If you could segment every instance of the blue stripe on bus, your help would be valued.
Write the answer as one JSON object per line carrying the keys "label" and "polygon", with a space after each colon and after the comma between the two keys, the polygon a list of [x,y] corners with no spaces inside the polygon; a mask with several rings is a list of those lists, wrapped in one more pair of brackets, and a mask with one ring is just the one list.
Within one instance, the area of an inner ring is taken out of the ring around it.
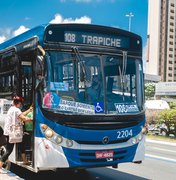
{"label": "blue stripe on bus", "polygon": [[[63,126],[44,117],[41,112],[39,108],[38,111],[38,113],[36,117],[37,121],[36,122],[36,136],[39,137],[44,137],[40,129],[40,123],[43,123],[47,125],[57,133],[65,138],[77,141],[84,141],[88,139],[91,142],[97,141],[98,142],[102,141],[102,139],[106,136],[110,137],[109,138],[109,141],[114,141],[130,138],[135,136],[140,133],[141,129],[142,124],[143,126],[144,121],[142,121],[137,125],[132,127],[112,130],[93,130],[77,129],[64,126]],[[116,132],[120,131],[131,130],[131,128],[133,132],[132,136],[124,137],[126,138],[121,138],[117,139],[118,133]],[[96,136],[96,140],[95,138]]]}

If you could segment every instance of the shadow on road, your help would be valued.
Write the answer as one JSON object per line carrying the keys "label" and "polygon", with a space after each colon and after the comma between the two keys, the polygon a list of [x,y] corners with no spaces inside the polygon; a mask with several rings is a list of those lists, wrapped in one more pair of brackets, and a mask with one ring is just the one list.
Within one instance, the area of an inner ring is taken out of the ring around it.
{"label": "shadow on road", "polygon": [[94,178],[95,180],[95,178],[101,180],[125,180],[123,179],[132,180],[148,180],[147,178],[141,177],[131,174],[119,171],[118,169],[104,168],[96,168],[94,169],[90,169],[86,171],[90,173],[91,173]]}
{"label": "shadow on road", "polygon": [[115,169],[105,168],[95,168],[84,170],[76,171],[78,172],[71,170],[59,170],[55,172],[53,171],[45,171],[37,173],[34,173],[26,169],[13,165],[13,168],[12,166],[11,171],[18,175],[20,177],[26,180],[30,180],[47,179],[47,178],[51,180],[70,180],[68,179],[84,180],[122,180],[126,179],[131,180],[148,180],[145,178],[134,175],[122,172],[119,171]]}

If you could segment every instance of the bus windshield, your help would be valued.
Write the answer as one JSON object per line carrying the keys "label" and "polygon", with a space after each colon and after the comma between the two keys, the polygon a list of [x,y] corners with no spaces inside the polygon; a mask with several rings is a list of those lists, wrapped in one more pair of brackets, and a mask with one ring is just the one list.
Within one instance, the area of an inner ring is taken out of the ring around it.
{"label": "bus windshield", "polygon": [[141,60],[127,56],[127,53],[123,52],[121,55],[111,54],[112,55],[102,54],[85,53],[73,50],[72,52],[68,52],[48,51],[46,58],[46,66],[45,85],[43,96],[43,102],[42,107],[55,112],[67,114],[82,114],[86,115],[99,114],[116,114],[137,113],[143,109],[142,104],[143,97],[142,90],[142,76],[143,78]]}

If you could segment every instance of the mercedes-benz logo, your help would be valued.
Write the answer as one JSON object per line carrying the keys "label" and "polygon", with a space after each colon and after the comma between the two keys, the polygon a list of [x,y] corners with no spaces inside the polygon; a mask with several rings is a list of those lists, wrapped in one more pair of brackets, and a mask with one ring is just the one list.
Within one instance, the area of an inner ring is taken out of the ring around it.
{"label": "mercedes-benz logo", "polygon": [[109,142],[109,137],[105,136],[102,141],[104,145],[105,144],[108,144]]}

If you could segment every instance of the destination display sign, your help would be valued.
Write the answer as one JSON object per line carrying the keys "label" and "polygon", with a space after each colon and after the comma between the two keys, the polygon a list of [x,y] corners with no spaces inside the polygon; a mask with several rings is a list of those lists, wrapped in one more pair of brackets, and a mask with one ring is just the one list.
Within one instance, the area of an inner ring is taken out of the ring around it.
{"label": "destination display sign", "polygon": [[142,52],[142,41],[141,37],[130,32],[128,32],[124,30],[116,28],[107,27],[92,25],[67,24],[61,24],[57,25],[51,24],[45,29],[44,40],[45,43],[54,45],[55,44],[63,45],[65,48],[65,45],[72,46],[78,45],[82,45],[86,48],[87,47],[105,47],[121,49],[139,52],[141,56]]}
{"label": "destination display sign", "polygon": [[64,42],[69,43],[75,43],[91,45],[100,46],[106,46],[122,48],[129,48],[129,38],[122,36],[112,36],[104,34],[93,33],[85,32],[69,31],[65,31],[64,34]]}

